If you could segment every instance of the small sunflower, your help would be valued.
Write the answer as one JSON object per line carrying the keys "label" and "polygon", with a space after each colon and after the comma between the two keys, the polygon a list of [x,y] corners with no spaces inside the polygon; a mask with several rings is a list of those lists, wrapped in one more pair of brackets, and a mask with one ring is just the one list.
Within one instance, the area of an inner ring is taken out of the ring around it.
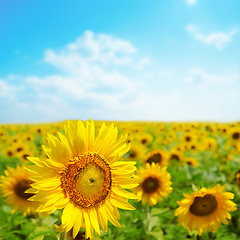
{"label": "small sunflower", "polygon": [[159,164],[161,166],[166,166],[168,161],[168,157],[166,152],[161,150],[155,150],[148,152],[146,156],[145,157],[144,162],[145,164],[149,163],[151,165],[152,163]]}
{"label": "small sunflower", "polygon": [[185,165],[186,164],[194,167],[198,166],[198,163],[196,159],[192,157],[188,157],[184,158]]}
{"label": "small sunflower", "polygon": [[181,138],[182,142],[186,144],[191,144],[191,141],[192,143],[195,139],[195,137],[192,132],[187,132],[183,134],[182,133]]}
{"label": "small sunflower", "polygon": [[223,192],[226,186],[220,186],[218,183],[215,187],[207,189],[205,187],[191,194],[184,194],[185,199],[177,202],[179,206],[175,212],[175,216],[178,216],[178,220],[179,224],[183,224],[185,228],[189,229],[190,233],[196,230],[198,235],[200,235],[208,230],[214,232],[216,232],[221,223],[228,224],[228,219],[231,219],[231,214],[230,216],[229,211],[236,211],[236,204],[229,200],[234,198],[234,194],[229,192]]}
{"label": "small sunflower", "polygon": [[143,135],[142,133],[138,139],[139,142],[142,146],[146,146],[153,141],[153,136],[151,134],[145,133]]}
{"label": "small sunflower", "polygon": [[171,186],[172,182],[170,181],[171,175],[167,172],[166,167],[161,167],[160,165],[153,163],[150,166],[147,162],[145,170],[144,168],[140,168],[137,172],[137,176],[140,180],[139,181],[139,186],[133,189],[133,192],[137,194],[142,201],[143,205],[147,203],[151,206],[155,205],[158,201],[162,200],[163,197],[167,197],[172,191],[172,187]]}
{"label": "small sunflower", "polygon": [[129,160],[134,160],[134,161],[142,158],[143,152],[142,147],[138,144],[136,145],[131,145],[129,152],[129,154],[127,158]]}
{"label": "small sunflower", "polygon": [[15,157],[15,151],[13,147],[11,146],[7,147],[5,150],[4,148],[3,154],[4,156],[10,158]]}
{"label": "small sunflower", "polygon": [[217,147],[217,141],[213,138],[209,138],[211,137],[204,139],[204,144],[205,142],[204,146],[205,144],[205,149],[210,150],[215,150]]}
{"label": "small sunflower", "polygon": [[181,152],[174,149],[172,149],[169,153],[169,157],[168,161],[171,163],[173,160],[180,161],[181,161],[183,157],[182,158],[182,153]]}
{"label": "small sunflower", "polygon": [[0,183],[0,185],[1,191],[4,197],[6,197],[6,202],[13,208],[12,213],[16,211],[17,210],[25,215],[29,215],[34,213],[38,205],[37,202],[33,202],[28,200],[28,198],[33,196],[33,194],[29,193],[25,193],[26,190],[30,188],[30,185],[32,182],[29,177],[29,174],[24,167],[17,166],[16,169],[9,167],[5,171],[5,176],[1,176]]}
{"label": "small sunflower", "polygon": [[33,154],[30,150],[22,150],[24,151],[20,151],[22,152],[18,154],[18,157],[20,160],[21,161],[24,163],[29,162],[29,160],[27,158],[34,155]]}
{"label": "small sunflower", "polygon": [[129,151],[129,145],[126,144],[127,135],[117,139],[118,131],[113,125],[107,126],[103,123],[96,138],[94,122],[86,122],[86,127],[79,119],[76,123],[69,120],[65,128],[65,135],[58,133],[59,138],[49,134],[48,139],[49,147],[43,145],[43,149],[49,158],[43,159],[30,157],[28,159],[36,164],[28,166],[33,175],[32,180],[36,182],[32,184],[32,188],[27,192],[37,194],[30,199],[41,202],[41,206],[36,210],[40,212],[45,211],[53,212],[56,209],[63,209],[61,230],[68,232],[72,229],[74,239],[77,235],[81,227],[85,228],[85,237],[92,239],[94,230],[100,236],[100,226],[106,233],[107,229],[108,220],[117,227],[121,227],[118,221],[120,216],[117,208],[130,210],[134,210],[134,207],[128,203],[128,198],[135,199],[138,197],[122,188],[132,188],[138,185],[137,180],[132,178],[136,169],[135,162],[125,161],[118,161],[123,155]]}
{"label": "small sunflower", "polygon": [[232,128],[229,133],[229,136],[231,143],[235,144],[240,142],[240,127],[235,127],[237,128]]}

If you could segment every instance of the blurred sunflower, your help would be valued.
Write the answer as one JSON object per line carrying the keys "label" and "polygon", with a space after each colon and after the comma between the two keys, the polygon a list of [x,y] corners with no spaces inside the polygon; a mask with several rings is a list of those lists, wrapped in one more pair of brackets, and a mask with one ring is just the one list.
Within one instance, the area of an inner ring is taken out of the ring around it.
{"label": "blurred sunflower", "polygon": [[213,138],[212,138],[208,137],[210,138],[206,138],[205,137],[204,142],[205,149],[210,150],[215,150],[217,147],[217,143],[215,139]]}
{"label": "blurred sunflower", "polygon": [[161,150],[155,150],[148,152],[145,157],[144,159],[144,163],[147,164],[147,163],[151,165],[152,163],[159,164],[161,166],[165,166],[167,165],[168,157],[166,152]]}
{"label": "blurred sunflower", "polygon": [[27,215],[33,214],[39,203],[30,201],[29,202],[28,198],[33,196],[33,194],[29,193],[25,193],[26,190],[30,188],[30,185],[32,182],[29,177],[29,174],[25,168],[18,166],[17,165],[16,169],[9,167],[5,171],[5,176],[1,176],[0,181],[0,185],[1,191],[4,197],[6,197],[6,202],[13,208],[12,213],[16,211],[16,210],[22,213],[26,216]]}
{"label": "blurred sunflower", "polygon": [[152,135],[147,133],[144,133],[138,136],[140,137],[137,139],[141,145],[146,146],[153,141],[153,137]]}
{"label": "blurred sunflower", "polygon": [[198,166],[198,163],[196,159],[192,157],[187,157],[183,159],[186,164],[192,166]]}
{"label": "blurred sunflower", "polygon": [[12,143],[15,144],[19,142],[20,140],[21,142],[21,138],[20,135],[14,135],[13,137],[9,138],[10,144]]}
{"label": "blurred sunflower", "polygon": [[129,154],[127,158],[129,160],[136,160],[142,158],[143,154],[143,152],[142,145],[141,147],[138,143],[137,145],[131,145],[129,152]]}
{"label": "blurred sunflower", "polygon": [[161,167],[160,165],[156,164],[153,162],[151,165],[147,163],[145,169],[141,168],[137,170],[137,176],[140,180],[139,186],[138,186],[132,190],[135,193],[139,196],[139,200],[141,199],[144,206],[147,203],[151,206],[155,205],[158,201],[162,200],[163,197],[167,197],[172,191],[172,187],[171,186],[172,182],[170,181],[171,177],[171,175],[167,172],[166,167]]}
{"label": "blurred sunflower", "polygon": [[167,160],[171,163],[172,160],[181,161],[182,159],[182,153],[181,152],[174,149],[173,149],[169,152],[168,157],[169,155],[169,160]]}
{"label": "blurred sunflower", "polygon": [[15,157],[15,152],[13,147],[10,146],[8,147],[3,150],[3,154],[5,157],[9,157],[10,158]]}
{"label": "blurred sunflower", "polygon": [[187,144],[191,144],[196,138],[193,133],[194,132],[189,131],[191,132],[186,132],[181,135],[181,138],[180,138],[183,143]]}
{"label": "blurred sunflower", "polygon": [[24,140],[28,142],[33,142],[34,138],[34,135],[30,133],[25,133],[23,137]]}
{"label": "blurred sunflower", "polygon": [[15,155],[17,156],[21,155],[21,154],[24,150],[25,152],[27,148],[25,144],[24,143],[19,141],[17,144],[13,145],[15,151]]}
{"label": "blurred sunflower", "polygon": [[127,135],[117,139],[118,131],[113,125],[107,126],[103,123],[96,138],[94,122],[86,122],[86,128],[80,120],[76,123],[69,120],[65,128],[65,135],[58,133],[59,139],[52,135],[48,134],[48,139],[49,147],[43,145],[43,148],[48,157],[45,160],[33,157],[27,158],[37,165],[27,166],[33,175],[32,180],[36,182],[32,184],[32,188],[27,192],[37,194],[30,199],[42,203],[37,212],[48,211],[53,212],[54,210],[63,208],[61,231],[73,231],[73,239],[77,235],[81,227],[85,227],[85,237],[92,239],[94,230],[100,236],[100,225],[103,231],[107,231],[108,220],[117,227],[121,227],[118,221],[120,216],[117,208],[135,210],[128,202],[128,198],[135,199],[138,197],[122,188],[132,188],[138,185],[137,180],[132,178],[136,169],[135,162],[122,161],[118,161],[129,149],[129,145],[126,144]]}
{"label": "blurred sunflower", "polygon": [[192,141],[191,143],[186,146],[186,149],[192,152],[202,151],[204,148],[200,142],[196,141]]}
{"label": "blurred sunflower", "polygon": [[185,199],[177,202],[179,206],[175,212],[175,216],[178,216],[178,223],[181,224],[191,232],[196,230],[198,235],[200,235],[208,230],[214,232],[216,232],[221,223],[228,224],[228,219],[231,219],[231,214],[230,216],[229,211],[234,211],[237,209],[235,203],[230,200],[234,198],[234,194],[229,192],[223,192],[226,186],[220,186],[219,184],[214,187],[207,189],[205,187],[191,194],[184,194]]}
{"label": "blurred sunflower", "polygon": [[3,129],[0,129],[0,139],[5,138],[7,136],[7,132]]}
{"label": "blurred sunflower", "polygon": [[240,127],[234,127],[236,128],[231,128],[231,130],[229,132],[229,140],[231,144],[235,146],[239,144],[240,144]]}
{"label": "blurred sunflower", "polygon": [[33,154],[29,149],[28,151],[27,149],[22,151],[18,154],[18,157],[20,160],[21,161],[24,163],[29,162],[29,160],[27,158],[34,155]]}

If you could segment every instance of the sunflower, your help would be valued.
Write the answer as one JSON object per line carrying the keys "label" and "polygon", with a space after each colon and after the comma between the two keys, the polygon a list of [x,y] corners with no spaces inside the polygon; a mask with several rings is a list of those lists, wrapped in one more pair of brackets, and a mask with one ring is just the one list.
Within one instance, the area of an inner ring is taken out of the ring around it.
{"label": "sunflower", "polygon": [[25,193],[26,190],[30,188],[30,185],[32,182],[29,177],[29,174],[24,167],[17,166],[16,169],[9,167],[5,171],[5,176],[1,176],[0,183],[0,185],[1,191],[4,197],[6,197],[6,201],[11,207],[12,205],[12,213],[16,211],[17,210],[22,213],[26,216],[27,215],[33,214],[38,205],[37,202],[33,202],[28,200],[28,198],[33,196],[33,194],[29,193]]}
{"label": "sunflower", "polygon": [[155,150],[148,152],[146,156],[145,157],[144,162],[145,164],[149,163],[151,165],[153,163],[158,164],[162,166],[166,166],[167,165],[168,157],[166,152],[161,150]]}
{"label": "sunflower", "polygon": [[135,193],[139,196],[139,200],[142,199],[143,206],[147,203],[151,206],[155,205],[158,201],[162,200],[163,197],[167,197],[172,191],[172,187],[171,186],[172,182],[170,181],[171,175],[166,171],[167,167],[162,167],[158,164],[156,164],[153,162],[150,166],[147,162],[145,170],[144,168],[140,168],[137,172],[137,177],[140,179],[139,186],[138,186],[132,190]]}
{"label": "sunflower", "polygon": [[56,209],[63,209],[61,230],[67,232],[72,229],[74,239],[81,227],[85,227],[85,238],[93,238],[94,230],[100,236],[100,225],[103,231],[107,231],[108,220],[117,227],[121,227],[118,221],[120,216],[117,208],[132,210],[136,209],[127,202],[128,198],[137,199],[137,196],[123,189],[124,188],[132,188],[138,185],[137,180],[132,178],[136,169],[135,162],[125,161],[118,161],[129,149],[129,145],[126,144],[127,135],[117,139],[118,131],[113,125],[107,126],[103,123],[96,138],[94,122],[86,122],[86,127],[79,119],[76,123],[69,120],[65,126],[65,135],[58,133],[59,138],[49,134],[48,139],[49,147],[43,145],[43,149],[49,158],[43,159],[31,157],[27,158],[35,164],[27,167],[33,174],[32,180],[36,182],[32,184],[32,188],[27,192],[36,194],[30,200],[42,202],[41,206],[36,210],[40,212],[45,211],[53,212]]}
{"label": "sunflower", "polygon": [[142,146],[146,146],[153,141],[153,136],[152,135],[147,133],[143,133],[143,135],[142,133],[138,139],[137,139]]}
{"label": "sunflower", "polygon": [[192,157],[187,157],[183,159],[185,163],[186,164],[194,167],[199,165],[198,164],[198,163],[196,159]]}
{"label": "sunflower", "polygon": [[141,158],[142,158],[143,154],[142,145],[141,147],[138,143],[137,145],[131,145],[129,152],[129,155],[127,157],[128,160],[137,160]]}
{"label": "sunflower", "polygon": [[228,136],[229,134],[228,139],[229,137],[228,141],[230,145],[235,147],[238,152],[240,148],[240,127],[233,127],[235,128],[231,128],[231,131],[230,129]]}
{"label": "sunflower", "polygon": [[185,199],[177,202],[179,206],[175,212],[175,216],[178,216],[178,220],[179,224],[183,224],[185,228],[189,229],[190,233],[196,230],[198,235],[200,235],[208,230],[214,232],[216,232],[221,223],[228,224],[228,219],[231,219],[231,214],[230,216],[229,211],[236,211],[236,204],[229,200],[234,198],[234,194],[229,192],[223,192],[226,186],[220,186],[218,183],[215,187],[207,189],[205,187],[191,194],[184,194]]}
{"label": "sunflower", "polygon": [[195,139],[196,138],[192,132],[187,132],[181,135],[181,141],[186,144],[191,144]]}
{"label": "sunflower", "polygon": [[10,146],[8,147],[5,149],[4,148],[3,154],[4,156],[10,158],[15,157],[15,152],[13,147]]}
{"label": "sunflower", "polygon": [[213,138],[209,138],[211,137],[204,139],[204,141],[205,149],[209,150],[213,150],[217,149],[217,141]]}
{"label": "sunflower", "polygon": [[24,163],[29,162],[29,160],[27,158],[34,155],[33,154],[30,150],[25,149],[27,150],[20,151],[22,152],[18,154],[18,157],[20,160],[21,161]]}
{"label": "sunflower", "polygon": [[182,153],[181,152],[174,149],[173,149],[169,152],[168,156],[169,154],[169,159],[167,160],[171,163],[173,160],[180,161],[182,160]]}

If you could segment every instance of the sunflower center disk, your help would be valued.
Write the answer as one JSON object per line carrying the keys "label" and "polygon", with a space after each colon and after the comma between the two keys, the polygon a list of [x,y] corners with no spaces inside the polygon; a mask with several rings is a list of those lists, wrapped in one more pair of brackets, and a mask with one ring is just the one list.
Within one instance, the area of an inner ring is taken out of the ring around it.
{"label": "sunflower center disk", "polygon": [[144,192],[149,194],[152,193],[156,192],[156,191],[158,188],[160,184],[158,180],[159,179],[157,179],[153,177],[149,177],[147,178],[143,181],[141,185],[142,185],[142,188]]}
{"label": "sunflower center disk", "polygon": [[104,178],[105,174],[102,168],[99,168],[97,165],[93,164],[89,164],[87,167],[87,168],[80,172],[77,182],[77,188],[81,193],[90,198],[93,197],[101,192],[103,184],[104,184]]}
{"label": "sunflower center disk", "polygon": [[234,134],[233,132],[232,138],[235,139],[239,139],[240,137],[240,133],[236,132]]}
{"label": "sunflower center disk", "polygon": [[15,194],[19,196],[21,198],[25,200],[26,200],[35,194],[26,193],[24,192],[32,186],[29,185],[33,182],[32,181],[27,179],[23,179],[19,181],[18,182],[14,187],[14,190]]}
{"label": "sunflower center disk", "polygon": [[191,213],[197,216],[207,216],[214,212],[217,207],[218,204],[216,200],[215,196],[211,195],[212,194],[208,194],[203,197],[195,197],[193,204],[190,207],[190,209]]}
{"label": "sunflower center disk", "polygon": [[147,163],[152,164],[153,162],[156,163],[161,163],[162,157],[160,153],[155,153],[154,155],[149,157],[147,161]]}
{"label": "sunflower center disk", "polygon": [[96,206],[102,202],[107,196],[111,188],[112,179],[111,178],[111,170],[109,166],[103,158],[96,153],[88,152],[80,155],[71,162],[66,168],[62,174],[61,179],[61,185],[66,195],[77,205],[84,208],[88,208]]}
{"label": "sunflower center disk", "polygon": [[176,154],[172,154],[171,156],[171,160],[175,160],[174,159],[178,161],[180,160],[179,156]]}

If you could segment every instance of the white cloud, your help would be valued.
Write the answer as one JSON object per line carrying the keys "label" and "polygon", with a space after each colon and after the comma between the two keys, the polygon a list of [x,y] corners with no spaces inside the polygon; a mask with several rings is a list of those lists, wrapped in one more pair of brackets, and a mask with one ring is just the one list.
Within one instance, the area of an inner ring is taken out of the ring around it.
{"label": "white cloud", "polygon": [[0,97],[7,99],[11,99],[15,98],[15,95],[17,91],[21,90],[21,88],[10,84],[5,81],[6,80],[0,79]]}
{"label": "white cloud", "polygon": [[135,68],[138,69],[142,69],[146,66],[152,63],[151,59],[150,59],[146,57],[141,59],[140,59],[138,63],[136,65],[135,63]]}
{"label": "white cloud", "polygon": [[231,31],[225,33],[223,32],[214,32],[207,35],[200,33],[198,27],[194,26],[196,25],[189,24],[186,28],[186,32],[187,31],[192,34],[195,38],[196,39],[207,45],[212,46],[219,50],[224,48],[225,46],[231,42],[233,37],[237,32],[237,30],[236,29],[232,29]]}
{"label": "white cloud", "polygon": [[235,83],[240,80],[240,76],[239,73],[226,71],[217,74],[209,73],[201,69],[195,68],[191,68],[188,73],[188,74],[185,78],[185,83],[197,88],[202,89],[210,87],[230,87],[234,86]]}
{"label": "white cloud", "polygon": [[[48,117],[52,107],[55,117],[62,115],[62,119],[68,118],[62,114],[66,112],[68,116],[75,112],[75,119],[78,114],[83,118],[95,118],[100,119],[102,115],[107,119],[109,115],[113,116],[120,119],[123,112],[128,112],[129,116],[132,114],[131,106],[136,106],[136,98],[138,98],[139,92],[135,90],[142,88],[141,83],[130,77],[130,72],[134,72],[134,66],[141,68],[152,63],[148,57],[137,59],[136,54],[137,50],[131,43],[105,34],[96,34],[87,30],[83,35],[74,42],[67,45],[58,51],[51,49],[46,50],[44,60],[46,63],[56,67],[58,73],[43,77],[33,76],[27,76],[25,80],[26,85],[31,89],[35,97],[35,101],[29,104],[34,104],[38,110],[39,115],[45,113]],[[97,116],[91,116],[94,112]],[[123,67],[123,70],[118,69]]]}
{"label": "white cloud", "polygon": [[[90,62],[97,62],[105,64],[117,64],[122,65],[131,63],[131,55],[136,52],[136,48],[129,42],[116,38],[110,36],[105,34],[95,34],[91,31],[87,31],[73,43],[68,44],[63,50],[61,54],[62,55],[66,56],[66,53],[70,57],[76,57],[76,54],[83,57]],[[51,62],[51,51],[46,53],[46,61]]]}
{"label": "white cloud", "polygon": [[192,6],[193,4],[194,6],[197,2],[197,0],[186,0],[187,4]]}
{"label": "white cloud", "polygon": [[[9,122],[31,122],[54,121],[68,119],[87,119],[91,118],[102,120],[159,120],[164,121],[191,120],[230,120],[240,112],[232,110],[240,100],[239,88],[234,88],[239,80],[238,72],[223,71],[217,74],[208,72],[198,68],[191,68],[186,73],[178,72],[175,68],[161,69],[161,66],[154,69],[152,60],[144,56],[139,56],[136,48],[129,42],[104,34],[97,34],[87,31],[78,39],[59,50],[47,49],[44,56],[45,63],[55,67],[55,73],[42,77],[35,75],[19,79],[18,75],[9,75],[7,79],[0,79],[0,99],[11,99],[6,102],[1,101],[2,116],[1,121],[5,119]],[[14,82],[18,82],[18,86],[14,86]],[[226,104],[230,105],[232,109]]]}

